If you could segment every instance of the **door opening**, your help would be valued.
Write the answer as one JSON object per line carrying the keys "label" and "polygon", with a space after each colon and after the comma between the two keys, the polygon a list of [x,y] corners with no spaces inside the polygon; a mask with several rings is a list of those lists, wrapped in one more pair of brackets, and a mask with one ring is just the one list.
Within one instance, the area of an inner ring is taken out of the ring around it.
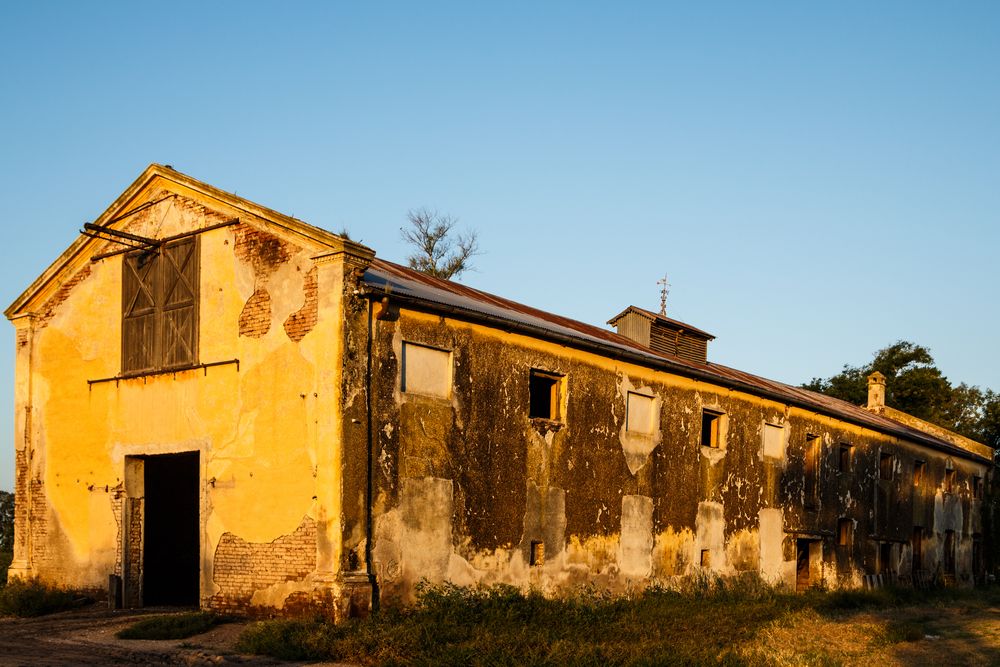
{"label": "door opening", "polygon": [[796,546],[797,561],[796,572],[796,591],[801,592],[805,591],[811,586],[810,567],[810,540],[802,539],[796,539]]}
{"label": "door opening", "polygon": [[143,605],[148,606],[166,605],[173,606],[198,606],[200,589],[199,452],[189,452],[180,454],[153,455],[144,457],[144,487],[145,494],[143,550]]}

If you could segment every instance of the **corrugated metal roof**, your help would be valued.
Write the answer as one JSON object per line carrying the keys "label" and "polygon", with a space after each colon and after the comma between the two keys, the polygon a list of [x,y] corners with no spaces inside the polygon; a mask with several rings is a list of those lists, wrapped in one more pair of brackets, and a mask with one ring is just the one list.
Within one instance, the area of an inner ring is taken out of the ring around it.
{"label": "corrugated metal roof", "polygon": [[382,294],[425,305],[431,309],[485,317],[494,324],[522,330],[532,335],[548,335],[600,349],[611,356],[627,356],[633,361],[662,369],[781,401],[951,453],[978,460],[988,460],[951,443],[841,400],[710,362],[700,363],[665,354],[658,353],[612,331],[546,312],[454,282],[433,277],[397,264],[376,258],[365,274],[363,281],[369,288]]}

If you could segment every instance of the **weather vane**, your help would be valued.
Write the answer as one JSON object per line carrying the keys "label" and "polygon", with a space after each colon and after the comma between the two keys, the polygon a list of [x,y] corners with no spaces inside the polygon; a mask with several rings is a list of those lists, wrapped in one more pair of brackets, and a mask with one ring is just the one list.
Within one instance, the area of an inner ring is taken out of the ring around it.
{"label": "weather vane", "polygon": [[657,284],[662,286],[660,293],[660,309],[659,314],[662,316],[666,316],[666,304],[670,286],[667,280],[667,275],[665,274],[663,278],[657,281]]}

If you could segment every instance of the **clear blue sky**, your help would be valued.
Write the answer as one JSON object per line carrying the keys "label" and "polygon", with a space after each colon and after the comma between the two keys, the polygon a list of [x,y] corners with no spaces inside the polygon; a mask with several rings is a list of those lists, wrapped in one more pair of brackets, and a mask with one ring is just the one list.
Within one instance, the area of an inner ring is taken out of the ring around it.
{"label": "clear blue sky", "polygon": [[[845,363],[865,363],[875,350],[903,337],[929,346],[948,378],[1000,390],[1000,360],[997,356],[1000,205],[1000,3],[849,2],[827,3],[517,3],[240,3],[4,3],[0,13],[0,216],[5,234],[0,301],[7,305],[151,162],[167,163],[199,179],[330,230],[346,228],[388,260],[406,256],[397,233],[409,208],[432,206],[478,230],[485,253],[465,283],[598,325],[627,305],[658,306],[657,279],[667,271],[672,285],[669,314],[716,334],[710,359],[792,384],[835,373]],[[12,326],[0,332],[0,488],[12,488]]]}

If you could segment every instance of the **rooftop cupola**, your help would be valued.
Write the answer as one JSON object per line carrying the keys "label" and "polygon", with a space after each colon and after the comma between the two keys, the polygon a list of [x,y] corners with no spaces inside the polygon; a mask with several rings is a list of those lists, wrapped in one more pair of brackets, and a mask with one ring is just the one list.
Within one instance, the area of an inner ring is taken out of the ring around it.
{"label": "rooftop cupola", "polygon": [[689,361],[707,363],[707,346],[709,341],[715,339],[713,335],[682,322],[634,306],[630,306],[607,322],[616,329],[618,334],[658,353],[676,356]]}

